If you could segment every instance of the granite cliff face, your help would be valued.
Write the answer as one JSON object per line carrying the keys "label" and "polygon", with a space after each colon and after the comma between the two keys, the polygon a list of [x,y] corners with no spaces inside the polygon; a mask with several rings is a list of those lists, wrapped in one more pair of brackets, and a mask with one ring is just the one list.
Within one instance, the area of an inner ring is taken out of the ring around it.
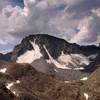
{"label": "granite cliff face", "polygon": [[7,98],[4,100],[100,100],[100,88],[99,90],[100,82],[100,76],[99,78],[100,70],[100,46],[97,46],[99,47],[93,45],[89,46],[82,46],[75,44],[68,43],[68,42],[62,39],[51,36],[44,34],[39,34],[35,35],[31,35],[23,39],[20,44],[17,45],[11,53],[8,53],[4,55],[0,53],[0,86],[2,86],[5,88],[1,88],[0,93],[2,93],[2,95],[0,98]]}

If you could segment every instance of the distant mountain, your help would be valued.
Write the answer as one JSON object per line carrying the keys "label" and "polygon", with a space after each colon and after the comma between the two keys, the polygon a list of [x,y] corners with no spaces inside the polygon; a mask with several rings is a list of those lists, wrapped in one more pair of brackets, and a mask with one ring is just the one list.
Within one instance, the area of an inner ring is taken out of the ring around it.
{"label": "distant mountain", "polygon": [[74,44],[69,43],[66,41],[62,39],[58,38],[45,34],[38,34],[36,35],[31,35],[24,38],[21,42],[21,43],[16,46],[12,52],[5,55],[0,54],[0,60],[10,61],[14,62],[23,63],[28,63],[30,64],[37,70],[44,73],[52,72],[52,73],[65,79],[66,80],[78,80],[84,78],[82,77],[87,77],[97,68],[96,65],[99,64],[100,60],[100,46],[98,47],[93,45],[89,46],[81,46],[74,43]]}
{"label": "distant mountain", "polygon": [[0,53],[0,60],[5,61],[10,61],[11,59],[11,57],[12,53],[10,53],[4,54]]}

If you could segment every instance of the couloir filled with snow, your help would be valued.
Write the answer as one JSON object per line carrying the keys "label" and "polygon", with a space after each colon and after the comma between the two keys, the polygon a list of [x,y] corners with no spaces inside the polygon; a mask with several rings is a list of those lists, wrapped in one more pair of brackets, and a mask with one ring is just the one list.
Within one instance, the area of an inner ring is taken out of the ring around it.
{"label": "couloir filled with snow", "polygon": [[30,42],[34,49],[35,50],[30,50],[26,52],[22,55],[18,57],[16,62],[19,63],[31,63],[37,59],[39,59],[43,56],[42,55],[40,51],[39,46],[34,42]]}

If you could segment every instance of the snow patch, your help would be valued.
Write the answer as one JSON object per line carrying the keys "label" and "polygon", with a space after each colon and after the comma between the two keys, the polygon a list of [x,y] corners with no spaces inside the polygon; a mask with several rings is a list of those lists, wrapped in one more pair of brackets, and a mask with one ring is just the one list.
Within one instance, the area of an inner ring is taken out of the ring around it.
{"label": "snow patch", "polygon": [[18,80],[15,82],[18,84],[20,84],[20,81]]}
{"label": "snow patch", "polygon": [[58,70],[56,69],[53,70],[56,72],[58,72]]}
{"label": "snow patch", "polygon": [[68,63],[74,64],[72,60],[72,59],[71,55],[65,55],[63,52],[63,50],[61,54],[58,58],[58,61],[61,63],[65,64],[67,66],[70,64]]}
{"label": "snow patch", "polygon": [[70,83],[70,81],[63,81],[66,83]]}
{"label": "snow patch", "polygon": [[[76,67],[79,66],[85,65],[89,65],[90,62],[88,58],[83,55],[79,54],[72,54],[68,55],[70,54],[64,54],[63,51],[59,57],[58,56],[58,61],[61,63],[65,64],[65,66],[70,66],[68,65]],[[82,67],[78,67],[80,68],[75,68],[75,70],[84,70],[84,68]]]}
{"label": "snow patch", "polygon": [[54,59],[50,54],[46,48],[47,47],[43,46],[45,50],[48,55],[51,62],[52,63],[58,68],[63,69],[72,69],[70,68],[65,66],[65,64],[61,64]]}
{"label": "snow patch", "polygon": [[20,84],[20,82],[21,81],[17,80],[14,82],[8,83],[6,87],[8,89],[14,94],[17,96],[19,96],[18,93],[19,92],[14,89],[11,89],[12,86],[14,86],[14,84],[18,83],[16,84]]}
{"label": "snow patch", "polygon": [[69,63],[74,64],[72,60],[72,59],[71,55],[65,55],[63,52],[62,50],[62,52],[58,59],[59,62],[65,64],[65,65],[69,65]]}
{"label": "snow patch", "polygon": [[11,92],[16,95],[16,92],[14,91]]}
{"label": "snow patch", "polygon": [[84,95],[86,99],[87,100],[88,100],[89,97],[87,93],[84,93]]}
{"label": "snow patch", "polygon": [[8,68],[2,68],[4,69],[0,69],[1,74],[2,73],[6,73],[7,69]]}
{"label": "snow patch", "polygon": [[35,50],[30,50],[26,52],[22,55],[18,57],[16,62],[19,63],[31,63],[37,59],[39,59],[43,56],[40,51],[39,46],[34,42],[30,42],[32,45],[34,49]]}
{"label": "snow patch", "polygon": [[87,57],[90,59],[94,59],[98,56],[97,52],[96,54],[93,54]]}
{"label": "snow patch", "polygon": [[86,64],[84,65],[89,65],[90,62],[88,58],[81,54],[72,54],[72,57],[80,62],[80,65]]}
{"label": "snow patch", "polygon": [[19,95],[18,91],[14,90],[13,91],[11,90],[12,93],[18,97]]}
{"label": "snow patch", "polygon": [[14,82],[10,83],[5,87],[10,90],[10,89],[14,84]]}
{"label": "snow patch", "polygon": [[79,79],[85,81],[86,79],[87,81],[88,77],[84,77],[81,79]]}
{"label": "snow patch", "polygon": [[74,70],[84,70],[84,67],[80,67],[78,68],[74,68]]}
{"label": "snow patch", "polygon": [[49,59],[45,61],[49,64],[51,64],[51,60]]}
{"label": "snow patch", "polygon": [[[73,69],[73,66],[75,67],[84,65],[88,65],[90,63],[88,58],[80,54],[73,54],[67,55],[69,54],[64,54],[62,50],[62,52],[60,56],[59,56],[57,60],[56,60],[51,56],[49,52],[44,45],[44,48],[49,57],[49,62],[47,63],[53,63],[57,68],[70,70]],[[76,68],[73,70],[84,70],[84,67],[78,67],[80,68]],[[71,65],[72,67],[72,68],[70,67]]]}

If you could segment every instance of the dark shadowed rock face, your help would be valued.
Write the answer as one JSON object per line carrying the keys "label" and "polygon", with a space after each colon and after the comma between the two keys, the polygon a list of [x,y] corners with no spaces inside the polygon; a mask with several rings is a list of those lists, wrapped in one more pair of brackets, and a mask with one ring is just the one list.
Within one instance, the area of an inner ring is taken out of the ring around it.
{"label": "dark shadowed rock face", "polygon": [[0,99],[1,100],[100,100],[100,88],[99,90],[100,82],[100,70],[99,66],[98,69],[90,76],[88,80],[80,81],[69,81],[71,82],[61,80],[59,77],[55,77],[54,75],[47,74],[49,75],[39,72],[37,72],[31,65],[27,64],[22,64],[12,63],[2,62],[5,66],[2,67],[2,69],[5,67],[7,67],[7,69],[5,72],[1,72],[0,75],[0,83],[1,81],[0,88],[0,97],[5,99]]}

